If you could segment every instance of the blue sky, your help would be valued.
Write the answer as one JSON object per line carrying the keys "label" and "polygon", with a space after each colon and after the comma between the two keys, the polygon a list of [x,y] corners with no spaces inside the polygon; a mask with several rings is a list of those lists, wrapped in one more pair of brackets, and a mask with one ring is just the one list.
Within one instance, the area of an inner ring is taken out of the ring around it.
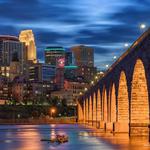
{"label": "blue sky", "polygon": [[150,1],[148,0],[106,0],[0,0],[0,34],[19,35],[20,30],[27,29],[32,29],[35,35],[36,42],[38,53],[38,58],[43,61],[43,51],[46,46],[63,46],[67,48],[75,45],[82,44],[86,45],[91,46],[95,49],[95,65],[99,68],[104,68],[106,64],[111,64],[113,61],[113,57],[115,54],[118,58],[125,50],[124,43],[128,43],[131,44],[142,32],[139,27],[141,23],[145,23],[148,26],[150,22]]}

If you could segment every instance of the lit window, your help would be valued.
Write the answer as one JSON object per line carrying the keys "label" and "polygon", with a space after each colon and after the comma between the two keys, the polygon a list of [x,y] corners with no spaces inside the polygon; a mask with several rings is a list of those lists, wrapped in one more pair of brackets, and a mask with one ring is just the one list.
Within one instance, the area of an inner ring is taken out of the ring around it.
{"label": "lit window", "polygon": [[6,73],[6,76],[9,77],[9,73]]}

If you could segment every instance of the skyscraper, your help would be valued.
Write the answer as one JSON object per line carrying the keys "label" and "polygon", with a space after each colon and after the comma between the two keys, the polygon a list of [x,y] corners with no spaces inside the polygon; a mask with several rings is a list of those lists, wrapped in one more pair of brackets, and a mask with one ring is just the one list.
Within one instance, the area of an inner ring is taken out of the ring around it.
{"label": "skyscraper", "polygon": [[74,56],[76,65],[78,66],[82,66],[93,67],[94,65],[94,52],[93,48],[82,45],[78,45],[80,46],[75,46],[71,48],[71,50]]}
{"label": "skyscraper", "polygon": [[3,65],[7,65],[9,66],[12,60],[14,55],[16,55],[16,56],[19,62],[20,60],[20,62],[23,61],[25,58],[25,48],[24,44],[19,41],[18,37],[5,35],[1,35],[0,38],[0,64]]}
{"label": "skyscraper", "polygon": [[58,64],[58,60],[62,58],[65,58],[65,49],[62,47],[47,47],[45,50],[45,63],[53,65],[57,66],[56,65]]}
{"label": "skyscraper", "polygon": [[35,62],[37,61],[36,47],[35,44],[34,35],[32,31],[33,30],[24,30],[20,32],[19,39],[21,42],[25,43],[25,44],[27,48],[27,60],[29,60]]}
{"label": "skyscraper", "polygon": [[[12,62],[16,61],[20,64],[19,65],[20,74],[23,74],[24,68],[26,67],[24,67],[26,63],[26,48],[24,44],[25,43],[20,42],[18,38],[19,37],[6,35],[1,35],[0,38],[0,65],[1,65],[0,67],[2,71],[0,74],[5,76],[9,77],[9,73],[10,69],[8,69],[10,66]],[[5,67],[7,71],[6,73],[6,75],[3,71]]]}
{"label": "skyscraper", "polygon": [[81,77],[87,82],[89,82],[92,78],[93,80],[93,78],[96,73],[96,67],[94,67],[94,50],[93,48],[82,45],[78,45],[80,46],[75,46],[71,48],[71,50],[73,54],[75,59],[75,64],[79,67],[75,70],[76,72],[76,76],[80,76]]}
{"label": "skyscraper", "polygon": [[47,64],[54,65],[56,68],[56,75],[55,82],[58,89],[62,89],[64,84],[64,74],[65,58],[65,49],[62,47],[47,47],[45,50],[45,63]]}

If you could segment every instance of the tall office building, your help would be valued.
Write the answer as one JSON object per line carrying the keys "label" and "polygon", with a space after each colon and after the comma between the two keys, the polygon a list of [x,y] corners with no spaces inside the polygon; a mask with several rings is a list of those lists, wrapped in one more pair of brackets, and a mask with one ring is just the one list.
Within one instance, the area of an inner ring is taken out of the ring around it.
{"label": "tall office building", "polygon": [[[14,60],[18,62],[19,64],[20,75],[21,74],[23,74],[26,62],[26,55],[27,57],[26,52],[26,48],[24,44],[19,41],[18,37],[6,35],[1,35],[0,38],[0,71],[1,69],[0,73],[1,75],[9,77],[10,70],[10,66]],[[7,72],[3,71],[5,70],[6,67]]]}
{"label": "tall office building", "polygon": [[19,41],[18,37],[5,35],[1,35],[3,36],[0,36],[0,64],[3,65],[7,65],[9,66],[12,60],[14,55],[16,55],[17,58],[19,62],[25,61],[26,57],[25,51],[25,47],[24,44]]}
{"label": "tall office building", "polygon": [[55,76],[56,72],[56,70],[55,66],[53,66],[48,64],[38,63],[30,63],[29,61],[26,73],[26,76],[29,81],[39,81],[37,82],[49,81],[49,82],[53,80]]}
{"label": "tall office building", "polygon": [[80,46],[75,46],[71,48],[71,50],[74,56],[76,65],[79,66],[84,66],[93,67],[94,65],[94,50],[93,48],[82,45],[78,45]]}
{"label": "tall office building", "polygon": [[65,58],[65,49],[62,47],[47,47],[45,50],[45,63],[48,64],[55,65],[56,66],[59,60],[59,59],[64,58]]}
{"label": "tall office building", "polygon": [[32,31],[33,30],[24,30],[20,32],[19,39],[21,42],[25,43],[25,44],[27,48],[27,60],[29,60],[35,62],[37,61],[36,47],[35,44],[34,35]]}
{"label": "tall office building", "polygon": [[57,88],[58,89],[62,89],[64,85],[64,74],[65,58],[65,49],[62,47],[47,47],[45,50],[45,63],[47,64],[54,65],[56,68],[56,76],[55,81]]}
{"label": "tall office building", "polygon": [[71,50],[73,54],[75,59],[75,63],[78,67],[75,71],[76,76],[80,76],[81,77],[87,82],[94,78],[94,76],[96,73],[96,67],[94,67],[94,50],[93,48],[82,45],[78,45],[80,46],[75,46],[71,48]]}
{"label": "tall office building", "polygon": [[56,68],[56,72],[55,83],[57,87],[57,89],[62,89],[64,84],[64,73],[65,57],[65,49],[62,47],[47,47],[45,50],[45,63],[47,64],[54,65]]}

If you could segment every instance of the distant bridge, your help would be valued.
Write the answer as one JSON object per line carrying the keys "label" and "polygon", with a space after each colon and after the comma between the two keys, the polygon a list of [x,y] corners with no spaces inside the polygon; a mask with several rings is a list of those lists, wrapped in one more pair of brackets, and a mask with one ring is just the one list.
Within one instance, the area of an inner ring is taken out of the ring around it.
{"label": "distant bridge", "polygon": [[103,131],[118,133],[129,133],[130,136],[149,136],[150,112],[150,52],[150,29],[148,29],[142,36],[138,38],[128,50],[112,65],[101,79],[93,86],[86,92],[82,95],[78,101],[78,122],[83,123],[98,128],[105,130]]}

